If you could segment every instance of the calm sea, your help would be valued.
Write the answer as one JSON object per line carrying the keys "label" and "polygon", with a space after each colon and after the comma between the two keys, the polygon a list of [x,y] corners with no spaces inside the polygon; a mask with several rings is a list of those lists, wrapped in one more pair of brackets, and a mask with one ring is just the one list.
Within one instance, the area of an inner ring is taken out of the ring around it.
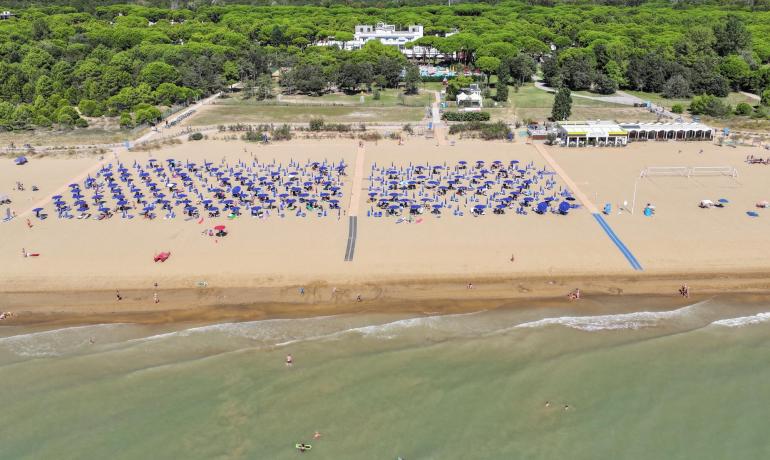
{"label": "calm sea", "polygon": [[[591,316],[580,315],[581,302],[564,309],[500,310],[444,316],[355,315],[211,325],[174,330],[125,324],[76,327],[47,331],[0,327],[0,459],[294,459],[300,457],[327,459],[667,459],[770,459],[767,416],[770,412],[770,312],[770,301],[750,303],[717,298],[662,312],[647,312],[643,301],[624,306],[624,314],[602,314],[613,305],[591,305]],[[293,448],[298,441],[312,444],[311,450],[302,454]],[[292,368],[283,364],[287,353],[294,356]]]}

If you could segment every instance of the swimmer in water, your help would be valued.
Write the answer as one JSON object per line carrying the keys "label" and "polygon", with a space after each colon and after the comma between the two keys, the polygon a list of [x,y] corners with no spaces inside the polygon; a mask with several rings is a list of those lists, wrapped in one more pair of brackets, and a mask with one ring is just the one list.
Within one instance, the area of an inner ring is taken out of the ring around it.
{"label": "swimmer in water", "polygon": [[549,408],[551,404],[550,405],[550,401],[546,401],[545,403],[545,407],[548,408]]}
{"label": "swimmer in water", "polygon": [[564,408],[565,411],[569,410],[570,406],[569,405],[565,405]]}
{"label": "swimmer in water", "polygon": [[288,354],[286,357],[286,361],[285,359],[286,366],[292,366],[293,364],[293,358],[291,354]]}
{"label": "swimmer in water", "polygon": [[317,439],[316,440],[321,438],[321,435],[319,431],[315,431],[314,436],[313,434],[313,439]]}

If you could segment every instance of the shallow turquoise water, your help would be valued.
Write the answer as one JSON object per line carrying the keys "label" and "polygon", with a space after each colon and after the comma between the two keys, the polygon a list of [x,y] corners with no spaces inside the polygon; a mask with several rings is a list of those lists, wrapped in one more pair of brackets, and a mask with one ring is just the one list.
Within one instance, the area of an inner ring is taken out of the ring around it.
{"label": "shallow turquoise water", "polygon": [[[714,300],[667,312],[644,312],[641,304],[636,313],[584,316],[564,310],[494,311],[439,317],[407,318],[395,315],[346,316],[215,325],[172,331],[129,325],[91,326],[44,332],[0,328],[0,459],[138,459],[278,459],[302,457],[329,459],[492,459],[503,458],[550,459],[754,459],[770,457],[770,445],[765,426],[770,407],[770,316],[770,303],[740,304]],[[302,455],[292,447],[299,441],[313,443],[313,450]],[[295,365],[289,368],[282,363],[287,353],[294,355]],[[312,440],[314,431],[321,431],[322,439]]]}

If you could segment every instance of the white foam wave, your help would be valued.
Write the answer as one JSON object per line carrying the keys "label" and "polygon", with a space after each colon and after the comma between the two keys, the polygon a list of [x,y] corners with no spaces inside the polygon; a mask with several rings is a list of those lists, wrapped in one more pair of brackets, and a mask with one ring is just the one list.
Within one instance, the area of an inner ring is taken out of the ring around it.
{"label": "white foam wave", "polygon": [[733,328],[737,327],[741,327],[763,323],[770,321],[770,312],[763,312],[751,316],[728,318],[712,322],[711,325],[716,326],[729,327]]}
{"label": "white foam wave", "polygon": [[408,329],[423,327],[459,332],[458,324],[450,321],[456,318],[476,315],[484,311],[478,311],[469,313],[442,315],[428,316],[409,318],[399,320],[379,325],[371,325],[349,329],[340,333],[356,333],[365,337],[385,339],[391,339],[396,337],[398,332]]}
{"label": "white foam wave", "polygon": [[96,336],[100,337],[106,332],[111,332],[129,325],[120,323],[70,327],[46,331],[23,334],[0,338],[0,349],[5,349],[16,355],[24,357],[52,357],[67,354],[87,345],[91,345],[91,339]]}
{"label": "white foam wave", "polygon": [[609,315],[585,316],[571,316],[547,318],[517,325],[513,328],[538,328],[548,326],[562,326],[585,331],[594,331],[648,328],[658,326],[662,322],[685,317],[693,313],[700,303],[695,304],[671,311],[651,312],[646,311]]}

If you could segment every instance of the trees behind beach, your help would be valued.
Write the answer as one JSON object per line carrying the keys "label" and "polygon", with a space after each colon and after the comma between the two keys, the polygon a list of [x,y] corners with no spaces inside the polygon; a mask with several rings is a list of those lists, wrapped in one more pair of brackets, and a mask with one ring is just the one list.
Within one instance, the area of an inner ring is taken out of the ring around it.
{"label": "trees behind beach", "polygon": [[[651,2],[635,8],[609,5],[511,1],[498,4],[422,5],[417,0],[406,6],[377,8],[353,7],[211,5],[207,2],[190,2],[185,9],[178,2],[144,1],[151,6],[74,2],[67,0],[14,10],[15,17],[0,22],[0,128],[23,129],[33,126],[86,126],[88,117],[121,116],[134,122],[153,122],[156,114],[150,106],[163,112],[168,107],[185,104],[240,82],[258,99],[270,98],[273,88],[266,80],[278,82],[286,92],[320,95],[332,88],[353,92],[396,87],[404,82],[407,92],[414,93],[419,75],[397,48],[374,42],[355,52],[314,45],[325,40],[350,41],[355,24],[382,20],[400,26],[423,24],[427,36],[409,45],[429,46],[454,57],[458,68],[480,69],[491,84],[498,80],[497,100],[507,102],[507,82],[515,86],[528,82],[540,62],[544,80],[554,87],[610,93],[618,88],[660,93],[674,97],[705,94],[722,97],[732,90],[748,90],[761,94],[770,87],[770,14],[767,2],[756,2],[750,7],[709,5],[690,8],[687,1],[671,5]],[[30,3],[20,0],[9,6],[13,7]]]}

